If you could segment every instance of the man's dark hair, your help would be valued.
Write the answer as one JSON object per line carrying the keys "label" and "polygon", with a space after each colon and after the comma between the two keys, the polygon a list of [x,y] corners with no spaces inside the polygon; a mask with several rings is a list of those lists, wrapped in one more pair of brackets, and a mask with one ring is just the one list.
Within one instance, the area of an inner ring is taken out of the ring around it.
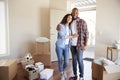
{"label": "man's dark hair", "polygon": [[78,8],[74,8],[73,7],[72,12],[75,10],[77,10],[78,12]]}

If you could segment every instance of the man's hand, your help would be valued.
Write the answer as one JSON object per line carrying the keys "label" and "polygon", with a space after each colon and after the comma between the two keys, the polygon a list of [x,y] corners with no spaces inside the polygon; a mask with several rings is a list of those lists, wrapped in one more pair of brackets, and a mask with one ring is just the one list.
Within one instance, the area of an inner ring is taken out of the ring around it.
{"label": "man's hand", "polygon": [[82,49],[83,51],[87,49],[87,46],[83,46]]}

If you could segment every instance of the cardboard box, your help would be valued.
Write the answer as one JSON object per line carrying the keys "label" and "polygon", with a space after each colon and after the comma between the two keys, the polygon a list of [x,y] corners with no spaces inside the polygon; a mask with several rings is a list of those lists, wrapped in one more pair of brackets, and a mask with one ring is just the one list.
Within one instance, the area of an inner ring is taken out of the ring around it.
{"label": "cardboard box", "polygon": [[40,79],[43,80],[50,80],[51,79],[53,75],[53,71],[55,70],[51,69],[47,69],[49,68],[45,69],[41,72],[40,73]]}
{"label": "cardboard box", "polygon": [[36,53],[34,54],[48,54],[50,51],[50,43],[48,42],[36,42],[35,47],[36,45]]}
{"label": "cardboard box", "polygon": [[17,72],[17,64],[16,60],[0,60],[0,80],[12,80],[15,76]]}
{"label": "cardboard box", "polygon": [[101,65],[97,64],[93,62],[92,63],[92,80],[119,80],[120,78],[120,66],[117,65],[113,66],[104,67]]}
{"label": "cardboard box", "polygon": [[35,67],[37,67],[40,73],[43,69],[44,71],[44,64],[41,62],[37,62],[36,64],[35,62]]}
{"label": "cardboard box", "polygon": [[28,70],[29,76],[29,80],[32,80],[40,78],[39,77],[39,72],[37,68],[35,70],[29,71]]}
{"label": "cardboard box", "polygon": [[48,54],[38,54],[33,56],[34,61],[37,62],[42,62],[43,63],[45,67],[50,67],[51,65],[51,58],[50,53]]}
{"label": "cardboard box", "polygon": [[25,66],[30,64],[34,64],[34,60],[27,61],[23,60],[21,62],[23,68],[25,69]]}

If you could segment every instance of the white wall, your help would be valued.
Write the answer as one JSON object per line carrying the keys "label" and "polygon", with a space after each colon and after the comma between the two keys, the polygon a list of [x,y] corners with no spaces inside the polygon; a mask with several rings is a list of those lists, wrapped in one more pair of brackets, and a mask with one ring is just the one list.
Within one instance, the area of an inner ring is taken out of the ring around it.
{"label": "white wall", "polygon": [[4,59],[19,58],[23,57],[25,54],[26,44],[28,44],[30,48],[30,52],[34,53],[35,51],[34,46],[35,38],[39,36],[44,36],[50,38],[50,8],[54,9],[58,9],[65,10],[67,9],[67,1],[65,0],[8,0],[9,18],[9,33],[10,41],[9,39],[10,45],[10,55],[8,56],[0,56],[0,59]]}
{"label": "white wall", "polygon": [[53,9],[66,10],[67,10],[67,0],[50,0],[50,8]]}
{"label": "white wall", "polygon": [[106,57],[106,52],[107,54],[106,49],[107,45],[114,43],[114,42],[117,38],[118,40],[120,36],[120,21],[119,23],[120,19],[120,14],[119,16],[120,12],[120,0],[97,0],[97,6],[96,13],[97,11],[96,18],[96,25],[97,23],[96,28],[96,47],[95,51],[96,49],[95,53],[96,57],[98,57],[102,56]]}
{"label": "white wall", "polygon": [[50,14],[49,9],[49,0],[8,0],[9,18],[9,33],[10,41],[9,39],[10,43],[10,56],[0,57],[1,58],[19,58],[24,56],[25,52],[25,45],[28,44],[31,48],[30,52],[31,51],[34,52],[34,42],[36,37],[41,36],[45,36],[49,38],[49,16],[50,18],[49,12]]}

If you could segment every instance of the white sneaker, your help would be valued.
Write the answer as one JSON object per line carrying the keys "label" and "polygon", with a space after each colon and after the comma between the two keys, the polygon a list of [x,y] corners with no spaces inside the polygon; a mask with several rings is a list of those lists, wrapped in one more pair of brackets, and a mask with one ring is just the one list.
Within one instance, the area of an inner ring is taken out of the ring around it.
{"label": "white sneaker", "polygon": [[67,77],[67,73],[65,71],[63,74],[66,79]]}
{"label": "white sneaker", "polygon": [[80,77],[80,80],[84,80],[84,78],[82,77]]}
{"label": "white sneaker", "polygon": [[64,74],[61,75],[61,80],[65,80]]}

